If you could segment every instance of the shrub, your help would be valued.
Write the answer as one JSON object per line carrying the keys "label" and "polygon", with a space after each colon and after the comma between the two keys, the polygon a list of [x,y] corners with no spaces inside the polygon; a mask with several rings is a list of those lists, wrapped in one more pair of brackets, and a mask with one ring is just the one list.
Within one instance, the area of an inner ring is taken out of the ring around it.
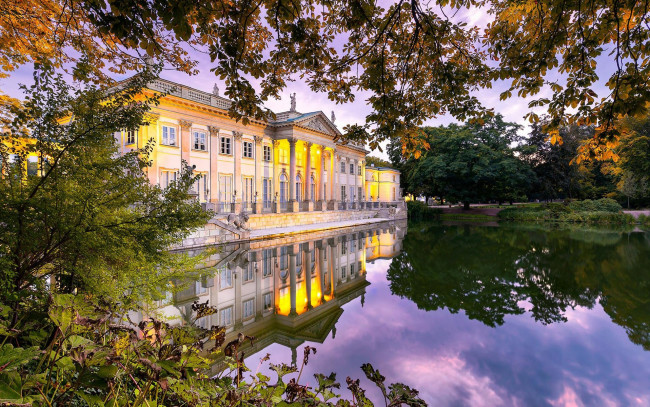
{"label": "shrub", "polygon": [[438,217],[442,213],[442,209],[436,208],[431,208],[423,202],[414,200],[414,201],[407,201],[408,218],[412,220],[433,219]]}
{"label": "shrub", "polygon": [[603,198],[598,200],[593,201],[589,199],[581,201],[575,201],[568,204],[569,208],[574,211],[585,212],[600,212],[619,213],[622,209],[621,205],[613,199],[609,198]]}

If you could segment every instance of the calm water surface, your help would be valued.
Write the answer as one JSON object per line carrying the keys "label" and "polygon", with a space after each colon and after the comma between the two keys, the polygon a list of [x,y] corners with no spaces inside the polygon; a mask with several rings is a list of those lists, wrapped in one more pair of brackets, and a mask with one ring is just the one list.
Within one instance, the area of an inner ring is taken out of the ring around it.
{"label": "calm water surface", "polygon": [[[304,345],[316,346],[318,353],[311,358],[301,381],[314,382],[312,373],[336,371],[339,382],[345,383],[345,377],[362,378],[361,363],[370,362],[391,382],[401,382],[418,389],[429,405],[452,406],[605,406],[650,405],[650,307],[650,232],[591,229],[555,229],[539,226],[513,225],[490,226],[466,225],[412,224],[408,225],[386,225],[373,229],[349,231],[334,237],[251,251],[247,261],[225,266],[242,275],[238,294],[232,298],[233,310],[220,314],[225,319],[231,311],[234,319],[230,336],[240,331],[258,337],[254,347],[247,350],[247,363],[254,371],[260,358],[270,352],[273,362],[288,362],[300,356]],[[229,305],[224,288],[209,299],[221,309]],[[379,401],[371,383],[363,378],[367,390]],[[260,281],[246,289],[243,280]],[[250,310],[250,298],[254,298],[254,310]],[[250,280],[248,270],[255,270]],[[265,284],[263,274],[270,276]]]}

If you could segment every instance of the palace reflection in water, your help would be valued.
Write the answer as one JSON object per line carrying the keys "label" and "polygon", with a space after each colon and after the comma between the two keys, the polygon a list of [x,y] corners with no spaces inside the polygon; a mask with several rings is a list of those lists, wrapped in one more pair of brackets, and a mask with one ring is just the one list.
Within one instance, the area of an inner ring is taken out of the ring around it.
{"label": "palace reflection in water", "polygon": [[248,354],[259,351],[275,342],[291,348],[294,360],[296,356],[296,348],[306,341],[322,343],[330,333],[336,335],[336,324],[343,311],[341,307],[356,298],[364,301],[365,287],[369,284],[366,279],[366,263],[379,258],[389,258],[399,253],[406,228],[406,222],[378,224],[335,231],[301,235],[296,237],[221,246],[205,265],[215,271],[214,276],[195,282],[174,296],[162,310],[172,323],[186,324],[192,320],[192,302],[207,302],[218,309],[218,313],[195,320],[196,325],[206,328],[217,325],[226,327],[226,343],[235,338],[240,332],[256,338],[253,344],[248,343],[241,349]]}

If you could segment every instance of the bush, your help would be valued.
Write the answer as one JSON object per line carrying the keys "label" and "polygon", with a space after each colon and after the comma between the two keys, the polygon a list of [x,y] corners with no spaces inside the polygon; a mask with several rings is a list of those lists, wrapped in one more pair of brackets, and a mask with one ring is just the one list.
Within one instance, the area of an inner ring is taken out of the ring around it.
{"label": "bush", "polygon": [[440,217],[438,216],[442,213],[442,209],[436,208],[431,208],[423,202],[413,200],[413,201],[407,201],[408,218],[412,220],[434,219]]}
{"label": "bush", "polygon": [[608,198],[604,198],[596,201],[588,200],[571,202],[567,204],[559,203],[551,203],[538,207],[533,207],[529,206],[509,208],[503,210],[499,212],[498,217],[503,220],[520,221],[546,221],[582,223],[633,224],[637,222],[641,223],[650,222],[650,217],[636,220],[633,216],[621,213],[621,206],[615,201]]}
{"label": "bush", "polygon": [[568,207],[572,210],[582,212],[600,212],[619,213],[622,209],[621,205],[613,199],[609,198],[603,198],[598,200],[593,201],[589,199],[581,201],[576,201],[569,203]]}

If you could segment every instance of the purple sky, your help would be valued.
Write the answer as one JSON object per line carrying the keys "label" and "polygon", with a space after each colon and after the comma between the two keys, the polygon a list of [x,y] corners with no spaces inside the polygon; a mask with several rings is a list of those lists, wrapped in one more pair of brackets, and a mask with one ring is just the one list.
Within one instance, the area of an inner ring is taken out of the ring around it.
{"label": "purple sky", "polygon": [[[366,103],[368,93],[356,92],[356,101],[343,105],[338,105],[328,99],[325,93],[313,93],[306,84],[298,79],[294,82],[290,82],[282,95],[281,100],[270,99],[265,105],[276,112],[289,110],[290,104],[289,95],[295,92],[297,96],[297,110],[301,112],[308,112],[322,110],[329,118],[331,111],[335,111],[336,124],[341,129],[348,124],[364,124],[366,115],[371,112]],[[550,90],[546,89],[539,94],[525,99],[514,97],[506,101],[499,101],[499,94],[506,89],[505,83],[496,83],[492,89],[488,89],[478,92],[477,96],[484,106],[494,109],[497,113],[501,113],[507,121],[515,122],[525,126],[529,125],[522,117],[531,110],[527,105],[529,101],[535,98],[550,96]],[[191,56],[199,61],[198,68],[200,72],[193,76],[171,70],[164,70],[161,76],[166,79],[185,84],[211,93],[214,83],[218,84],[223,94],[225,86],[210,70],[212,66],[208,56],[194,51]],[[17,85],[31,83],[32,67],[26,65],[11,74],[9,78],[0,79],[0,91],[16,97],[22,96]],[[467,10],[463,9],[454,15],[453,20],[467,22],[469,26],[476,25],[484,29],[491,17],[483,10],[473,9]],[[607,58],[600,58],[598,69],[602,82],[594,89],[599,95],[605,95],[606,90],[604,83],[611,73],[613,67]],[[449,116],[442,116],[428,120],[425,124],[435,126],[455,122],[454,118]],[[370,154],[387,159],[386,154],[375,151]],[[561,78],[558,74],[550,73],[549,78]],[[534,110],[539,114],[543,114],[544,110],[539,108]],[[342,40],[335,44],[339,49],[342,44]]]}

